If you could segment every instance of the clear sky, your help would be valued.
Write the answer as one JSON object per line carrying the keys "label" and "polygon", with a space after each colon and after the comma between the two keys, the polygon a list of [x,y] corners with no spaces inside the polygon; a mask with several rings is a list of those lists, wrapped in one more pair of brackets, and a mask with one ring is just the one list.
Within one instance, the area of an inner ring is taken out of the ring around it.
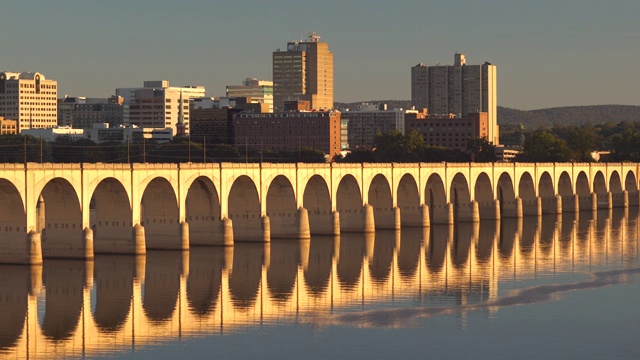
{"label": "clear sky", "polygon": [[144,80],[169,79],[172,85],[205,85],[209,96],[224,96],[226,85],[238,85],[246,76],[271,80],[271,54],[278,48],[284,48],[288,40],[303,39],[309,31],[316,31],[334,52],[335,100],[344,102],[410,98],[410,67],[422,62],[428,65],[452,63],[455,51],[465,53],[469,64],[494,63],[498,70],[498,102],[500,106],[527,109],[574,105],[620,104],[640,105],[640,0],[465,0],[461,1],[407,0],[178,0],[5,0],[0,9],[0,71],[38,71],[59,82],[59,95],[106,97],[114,93],[116,87],[140,87]]}

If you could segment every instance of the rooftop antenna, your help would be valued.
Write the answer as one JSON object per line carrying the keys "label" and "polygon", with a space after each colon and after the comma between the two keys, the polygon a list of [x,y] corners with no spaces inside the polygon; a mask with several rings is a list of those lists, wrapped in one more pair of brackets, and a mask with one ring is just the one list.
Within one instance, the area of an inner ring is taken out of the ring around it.
{"label": "rooftop antenna", "polygon": [[317,42],[319,41],[321,37],[315,32],[310,32],[307,34],[310,42]]}

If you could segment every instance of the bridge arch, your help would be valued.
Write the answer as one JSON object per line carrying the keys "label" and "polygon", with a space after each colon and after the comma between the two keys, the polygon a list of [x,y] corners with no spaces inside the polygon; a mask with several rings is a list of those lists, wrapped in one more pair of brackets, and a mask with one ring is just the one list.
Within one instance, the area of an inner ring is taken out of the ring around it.
{"label": "bridge arch", "polygon": [[351,175],[345,175],[338,184],[336,195],[336,209],[340,215],[340,224],[341,232],[358,231],[362,230],[364,221],[363,208],[363,203],[361,194],[361,190],[355,177]]}
{"label": "bridge arch", "polygon": [[403,175],[398,183],[396,191],[396,202],[399,209],[400,209],[401,221],[401,226],[422,226],[422,211],[420,201],[420,196],[417,183],[413,175],[408,173]]}
{"label": "bridge arch", "polygon": [[162,251],[158,252],[147,253],[146,260],[145,281],[142,295],[142,307],[145,314],[148,318],[150,322],[158,324],[170,321],[178,305],[178,301],[180,294],[180,281],[182,266],[182,252],[175,252]]}
{"label": "bridge arch", "polygon": [[299,238],[299,222],[300,218],[297,210],[295,193],[292,185],[288,178],[283,175],[277,175],[269,184],[266,197],[266,213],[270,220],[271,238]]}
{"label": "bridge arch", "polygon": [[254,304],[257,298],[262,277],[263,261],[270,259],[267,250],[270,252],[270,243],[261,244],[245,243],[234,243],[233,270],[229,276],[229,292],[231,301],[235,309],[242,310],[248,310]]}
{"label": "bridge arch", "polygon": [[374,220],[376,229],[395,229],[395,222],[393,205],[393,201],[390,184],[385,176],[381,174],[378,174],[373,177],[369,186],[367,201],[373,207],[374,215]]}
{"label": "bridge arch", "polygon": [[132,230],[132,210],[127,191],[119,180],[111,177],[108,177],[101,180],[94,189],[91,197],[90,206],[90,225],[93,229],[94,249],[94,253],[129,253],[134,250],[131,242]]}
{"label": "bridge arch", "polygon": [[212,180],[206,176],[199,176],[190,183],[185,201],[185,218],[189,226],[189,237],[190,245],[220,245],[225,243],[222,238],[221,205],[217,190]]}
{"label": "bridge arch", "polygon": [[638,183],[636,175],[632,170],[627,172],[625,179],[625,189],[628,193],[629,205],[637,206],[639,198],[638,197]]}
{"label": "bridge arch", "polygon": [[573,184],[572,180],[570,176],[566,171],[562,171],[558,180],[558,193],[561,197],[562,203],[562,211],[575,211],[575,200],[574,195]]}
{"label": "bridge arch", "polygon": [[474,192],[475,200],[478,205],[479,212],[481,219],[496,219],[495,199],[492,182],[488,175],[484,172],[481,172],[476,179],[474,187]]}
{"label": "bridge arch", "polygon": [[537,193],[535,184],[531,175],[529,172],[524,172],[521,176],[518,185],[518,195],[522,201],[523,215],[539,215]]}
{"label": "bridge arch", "polygon": [[57,260],[48,260],[43,263],[43,283],[45,290],[45,295],[43,299],[45,303],[44,312],[38,312],[41,330],[45,338],[55,341],[64,341],[72,338],[80,323],[83,306],[83,296],[86,278],[86,263],[82,261]]}
{"label": "bridge arch", "polygon": [[146,245],[147,249],[183,249],[180,238],[179,215],[179,211],[177,197],[172,184],[164,177],[157,177],[146,184],[142,193],[141,204],[141,217],[145,231]]}
{"label": "bridge arch", "polygon": [[538,188],[538,196],[540,197],[542,209],[542,213],[548,213],[553,214],[557,213],[558,205],[556,197],[556,192],[554,187],[554,183],[550,174],[546,171],[539,175]]}
{"label": "bridge arch", "polygon": [[5,179],[0,179],[0,205],[0,246],[5,249],[11,249],[11,252],[18,251],[24,247],[24,237],[27,230],[26,215],[23,199],[15,185],[11,182]]}
{"label": "bridge arch", "polygon": [[326,179],[319,175],[315,175],[307,180],[303,195],[303,207],[308,210],[309,225],[311,234],[316,235],[331,235],[334,233],[333,224],[333,218],[329,188],[326,182]]}
{"label": "bridge arch", "polygon": [[611,196],[612,204],[609,206],[616,207],[623,207],[625,200],[623,197],[623,192],[622,181],[619,172],[615,170],[610,174],[609,185],[609,191],[611,192]]}
{"label": "bridge arch", "polygon": [[222,272],[225,266],[225,254],[233,251],[232,247],[221,248],[217,247],[205,247],[189,253],[189,270],[188,277],[186,281],[186,296],[189,312],[199,317],[204,318],[213,312],[216,306],[222,285]]}
{"label": "bridge arch", "polygon": [[579,210],[591,210],[591,187],[589,181],[585,172],[584,171],[580,171],[577,176],[575,182],[576,180],[576,193],[578,197],[579,203]]}
{"label": "bridge arch", "polygon": [[96,257],[94,264],[94,269],[95,276],[92,315],[94,321],[99,330],[106,332],[115,333],[123,327],[130,313],[131,303],[131,299],[134,295],[134,285],[133,281],[135,274],[136,258],[127,256],[109,256],[105,257]]}
{"label": "bridge arch", "polygon": [[435,173],[430,175],[427,181],[425,191],[425,201],[429,208],[431,220],[432,223],[447,224],[452,221],[452,213],[450,213],[450,206],[447,200],[447,193],[444,186],[444,183],[440,175]]}
{"label": "bridge arch", "polygon": [[469,186],[467,179],[463,173],[457,173],[452,179],[449,192],[450,202],[453,206],[454,221],[468,221],[472,220],[472,210]]}
{"label": "bridge arch", "polygon": [[500,213],[501,217],[512,217],[517,216],[517,210],[516,197],[514,189],[514,184],[510,174],[507,172],[503,172],[499,177],[496,186],[496,197],[499,201],[500,207]]}
{"label": "bridge arch", "polygon": [[235,179],[229,193],[228,200],[229,217],[233,223],[234,241],[260,241],[264,239],[261,223],[261,210],[257,187],[251,178],[245,175],[241,175]]}
{"label": "bridge arch", "polygon": [[78,195],[71,183],[64,178],[52,178],[43,188],[36,206],[37,212],[37,228],[42,230],[43,235],[42,248],[43,257],[85,258],[87,246],[82,240],[82,213]]}
{"label": "bridge arch", "polygon": [[333,259],[336,255],[336,246],[340,241],[340,237],[315,237],[310,240],[309,249],[309,258],[308,265],[303,272],[305,286],[313,297],[319,297],[327,290],[331,276]]}
{"label": "bridge arch", "polygon": [[593,192],[595,193],[597,200],[597,209],[604,208],[608,208],[608,193],[606,181],[604,174],[600,171],[596,171],[593,182]]}

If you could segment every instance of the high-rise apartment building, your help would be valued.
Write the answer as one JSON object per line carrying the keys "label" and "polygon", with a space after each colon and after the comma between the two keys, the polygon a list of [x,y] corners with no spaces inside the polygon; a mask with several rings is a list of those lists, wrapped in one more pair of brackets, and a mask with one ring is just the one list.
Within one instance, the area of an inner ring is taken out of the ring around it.
{"label": "high-rise apartment building", "polygon": [[145,128],[165,129],[169,127],[174,135],[188,134],[189,124],[189,99],[205,97],[205,87],[198,86],[170,87],[168,79],[159,81],[144,81],[143,88],[116,88],[116,95],[122,97],[124,101],[123,117],[125,125],[134,125]]}
{"label": "high-rise apartment building", "polygon": [[44,128],[57,126],[57,81],[53,80],[47,80],[43,74],[36,72],[2,72],[0,75],[0,115],[7,119],[16,120],[18,132],[30,128]]}
{"label": "high-rise apartment building", "polygon": [[481,65],[467,65],[465,55],[456,52],[454,65],[444,65],[426,66],[421,63],[411,68],[411,85],[412,105],[418,109],[428,108],[430,114],[439,115],[454,114],[458,117],[473,113],[486,112],[488,119],[488,126],[487,139],[495,144],[499,144],[499,132],[497,122],[497,67],[487,62]]}
{"label": "high-rise apartment building", "polygon": [[309,33],[307,41],[292,41],[288,42],[286,50],[282,51],[279,49],[273,53],[274,112],[283,112],[285,100],[303,100],[310,101],[312,109],[326,111],[333,108],[334,85],[333,66],[333,54],[329,51],[328,43],[319,41],[321,37],[314,33]]}
{"label": "high-rise apartment building", "polygon": [[226,90],[227,98],[235,99],[236,98],[250,98],[251,101],[267,105],[267,112],[272,113],[273,111],[273,81],[259,80],[255,78],[248,78],[243,81],[242,85],[227,85]]}

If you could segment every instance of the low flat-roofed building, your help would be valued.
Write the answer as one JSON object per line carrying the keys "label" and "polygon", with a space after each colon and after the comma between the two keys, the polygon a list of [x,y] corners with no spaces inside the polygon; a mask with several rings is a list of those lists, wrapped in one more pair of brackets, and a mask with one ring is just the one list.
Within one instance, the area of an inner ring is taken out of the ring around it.
{"label": "low flat-roofed building", "polygon": [[478,113],[471,113],[461,117],[457,117],[452,114],[445,116],[434,116],[423,113],[413,115],[407,114],[405,126],[406,131],[416,130],[424,139],[427,145],[457,149],[462,151],[466,150],[467,143],[470,138],[487,138],[488,134],[488,122],[487,113],[482,112]]}
{"label": "low flat-roofed building", "polygon": [[341,113],[337,111],[317,112],[295,112],[260,114],[248,113],[238,113],[233,116],[234,138],[234,144],[238,147],[244,147],[264,151],[270,150],[291,151],[298,151],[303,148],[311,148],[322,152],[331,158],[340,152],[341,126]]}
{"label": "low flat-roofed building", "polygon": [[0,135],[18,134],[17,127],[17,122],[16,120],[6,119],[4,117],[0,116]]}

